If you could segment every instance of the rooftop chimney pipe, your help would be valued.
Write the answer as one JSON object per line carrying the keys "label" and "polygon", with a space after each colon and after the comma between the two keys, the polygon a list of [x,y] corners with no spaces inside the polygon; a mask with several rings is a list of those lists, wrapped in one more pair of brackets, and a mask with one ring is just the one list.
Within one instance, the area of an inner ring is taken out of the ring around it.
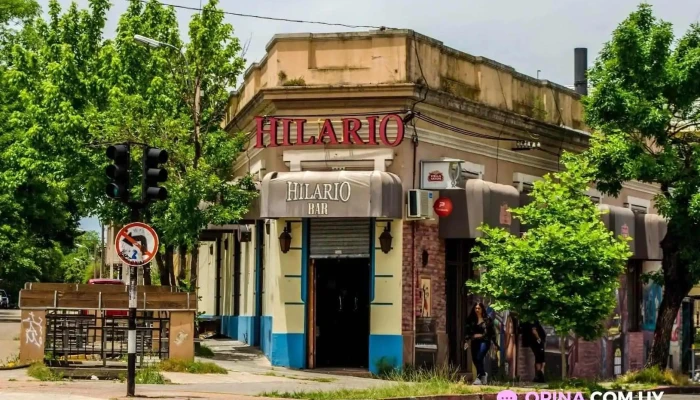
{"label": "rooftop chimney pipe", "polygon": [[587,48],[574,48],[575,58],[574,62],[575,66],[574,77],[574,84],[576,92],[582,95],[588,95],[587,68]]}

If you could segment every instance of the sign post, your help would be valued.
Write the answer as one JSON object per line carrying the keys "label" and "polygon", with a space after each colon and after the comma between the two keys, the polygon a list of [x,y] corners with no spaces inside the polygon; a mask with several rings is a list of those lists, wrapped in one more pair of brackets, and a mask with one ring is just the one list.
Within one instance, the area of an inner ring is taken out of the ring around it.
{"label": "sign post", "polygon": [[136,345],[136,319],[137,297],[137,283],[138,267],[149,263],[153,258],[158,250],[159,240],[155,230],[150,226],[140,222],[133,222],[124,226],[117,234],[115,244],[117,254],[121,261],[130,266],[129,293],[128,343],[127,396],[135,396]]}

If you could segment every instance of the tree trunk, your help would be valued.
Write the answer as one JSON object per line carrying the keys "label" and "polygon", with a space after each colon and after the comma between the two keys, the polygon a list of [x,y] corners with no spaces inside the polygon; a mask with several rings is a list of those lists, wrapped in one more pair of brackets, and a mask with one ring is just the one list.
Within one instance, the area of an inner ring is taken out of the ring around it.
{"label": "tree trunk", "polygon": [[157,267],[159,272],[160,282],[161,286],[171,286],[170,280],[170,276],[167,268],[166,263],[163,258],[163,256],[159,251],[155,256]]}
{"label": "tree trunk", "polygon": [[646,363],[645,368],[656,366],[661,369],[666,369],[668,360],[670,348],[670,341],[674,322],[678,314],[683,298],[687,296],[693,286],[693,281],[688,266],[678,259],[680,252],[679,245],[684,241],[683,236],[673,232],[674,225],[671,220],[668,227],[668,231],[661,243],[663,251],[662,269],[664,280],[664,287],[661,304],[658,309],[653,341]]}
{"label": "tree trunk", "polygon": [[567,360],[566,353],[566,345],[565,347],[566,336],[563,334],[559,334],[560,347],[561,359],[561,378],[564,382],[567,378],[567,366],[566,362]]}
{"label": "tree trunk", "polygon": [[149,262],[143,266],[143,275],[144,285],[148,286],[152,285],[151,276],[151,263]]}
{"label": "tree trunk", "polygon": [[193,247],[191,255],[190,274],[190,284],[193,292],[197,293],[197,282],[198,270],[199,248],[199,243],[195,243]]}
{"label": "tree trunk", "polygon": [[175,279],[174,270],[174,246],[170,245],[165,247],[165,269],[168,275],[170,286],[177,286],[177,283]]}
{"label": "tree trunk", "polygon": [[187,270],[186,265],[186,250],[185,246],[180,246],[178,250],[179,262],[178,281],[182,281],[186,279],[187,278],[186,271]]}

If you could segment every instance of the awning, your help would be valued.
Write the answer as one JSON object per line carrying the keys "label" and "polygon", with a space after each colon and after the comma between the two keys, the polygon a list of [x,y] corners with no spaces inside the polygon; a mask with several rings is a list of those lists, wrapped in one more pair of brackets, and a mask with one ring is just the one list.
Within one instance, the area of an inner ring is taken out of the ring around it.
{"label": "awning", "polygon": [[518,207],[520,202],[520,193],[513,186],[498,184],[478,179],[471,179],[466,181],[465,190],[440,190],[440,196],[449,198],[453,205],[453,211],[448,217],[440,218],[439,227],[440,238],[476,238],[482,236],[482,232],[477,229],[483,222],[493,227],[501,227],[509,229],[512,234],[520,235],[520,222],[511,216],[509,209]]}
{"label": "awning", "polygon": [[662,216],[655,214],[637,214],[635,217],[635,227],[636,241],[635,239],[636,252],[633,258],[645,260],[662,260],[663,254],[660,243],[666,235],[667,227],[667,222]]}
{"label": "awning", "polygon": [[634,257],[636,253],[635,240],[636,233],[635,226],[635,217],[634,213],[631,209],[603,204],[598,205],[599,210],[608,211],[600,217],[608,229],[616,236],[632,237],[632,240],[628,242],[629,245]]}
{"label": "awning", "polygon": [[307,171],[303,172],[272,172],[263,177],[260,200],[260,218],[312,217],[317,218],[402,218],[403,190],[400,179],[395,174],[379,171]]}

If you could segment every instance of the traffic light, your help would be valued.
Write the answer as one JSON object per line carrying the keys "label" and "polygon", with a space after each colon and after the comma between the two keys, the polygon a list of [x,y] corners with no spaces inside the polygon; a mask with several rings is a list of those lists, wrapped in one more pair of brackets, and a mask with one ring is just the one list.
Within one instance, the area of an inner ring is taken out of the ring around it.
{"label": "traffic light", "polygon": [[158,166],[168,161],[168,155],[167,151],[161,149],[150,147],[146,147],[144,151],[143,160],[143,199],[145,203],[151,200],[163,200],[167,199],[167,189],[157,185],[167,180],[168,176],[167,170]]}
{"label": "traffic light", "polygon": [[106,151],[106,154],[109,159],[113,160],[113,164],[107,165],[106,172],[107,176],[111,178],[111,182],[106,185],[106,195],[110,198],[125,202],[129,201],[129,175],[130,149],[128,144],[118,144],[109,146]]}

